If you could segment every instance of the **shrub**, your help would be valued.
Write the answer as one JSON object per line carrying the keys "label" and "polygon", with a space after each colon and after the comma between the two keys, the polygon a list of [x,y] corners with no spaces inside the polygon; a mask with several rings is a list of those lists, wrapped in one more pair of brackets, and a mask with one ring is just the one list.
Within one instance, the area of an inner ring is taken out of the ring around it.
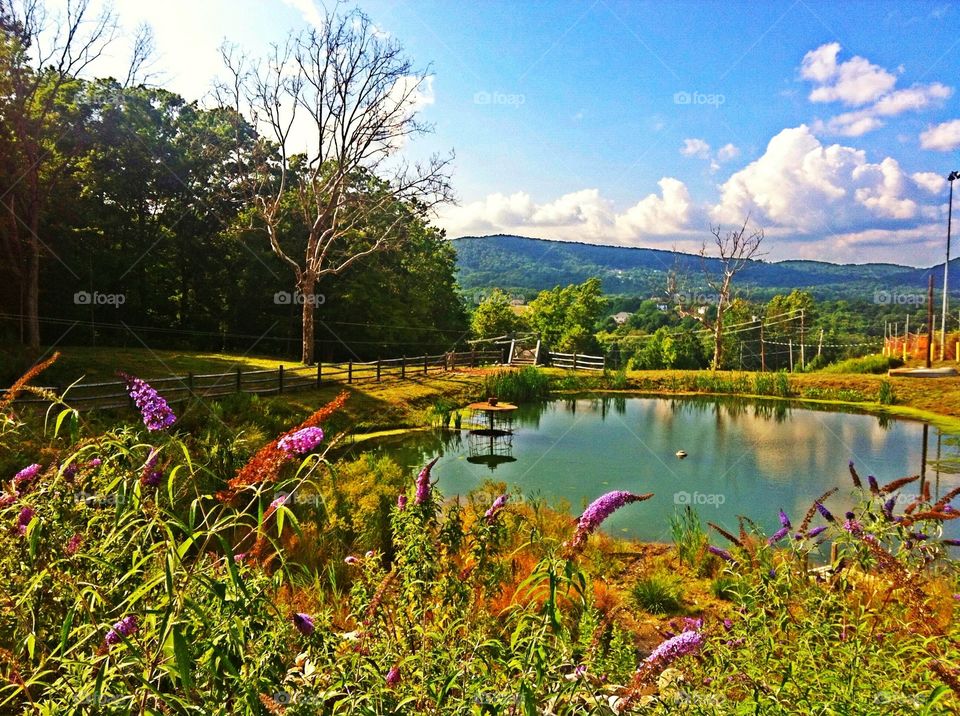
{"label": "shrub", "polygon": [[483,398],[494,396],[502,400],[517,403],[544,400],[549,394],[549,377],[540,369],[530,366],[526,366],[516,370],[499,370],[487,376],[484,382],[484,393]]}
{"label": "shrub", "polygon": [[679,583],[675,578],[659,574],[642,577],[632,586],[630,591],[633,602],[645,611],[651,614],[677,614],[683,611],[682,589]]}
{"label": "shrub", "polygon": [[889,369],[903,366],[903,361],[897,358],[880,355],[870,355],[857,358],[850,358],[830,365],[822,369],[825,373],[858,373],[885,374]]}

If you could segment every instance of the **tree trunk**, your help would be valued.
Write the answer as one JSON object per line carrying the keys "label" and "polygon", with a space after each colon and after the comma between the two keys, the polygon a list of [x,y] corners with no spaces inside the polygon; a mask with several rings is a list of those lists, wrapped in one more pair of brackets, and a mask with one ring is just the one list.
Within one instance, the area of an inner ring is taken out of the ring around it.
{"label": "tree trunk", "polygon": [[715,348],[712,362],[711,369],[715,371],[720,369],[722,358],[723,349],[722,334],[723,314],[718,310],[717,317],[714,328]]}
{"label": "tree trunk", "polygon": [[312,365],[314,361],[314,316],[315,306],[314,293],[316,285],[316,275],[306,273],[300,283],[300,298],[302,302],[302,353],[301,362],[306,365]]}

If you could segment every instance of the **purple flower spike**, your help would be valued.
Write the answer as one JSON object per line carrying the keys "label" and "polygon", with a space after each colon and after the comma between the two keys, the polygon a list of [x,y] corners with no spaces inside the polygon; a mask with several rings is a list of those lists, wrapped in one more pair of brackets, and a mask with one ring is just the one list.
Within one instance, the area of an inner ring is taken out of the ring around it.
{"label": "purple flower spike", "polygon": [[87,466],[92,468],[99,467],[102,463],[102,458],[96,457],[87,462]]}
{"label": "purple flower spike", "polygon": [[880,495],[880,489],[877,480],[874,475],[868,475],[868,481],[870,488],[872,494],[876,495]]}
{"label": "purple flower spike", "polygon": [[886,519],[889,521],[893,519],[893,510],[896,503],[897,497],[894,495],[887,500],[883,505],[881,509]]}
{"label": "purple flower spike", "polygon": [[293,623],[299,632],[305,636],[310,636],[313,634],[315,627],[312,617],[304,613],[295,613],[292,618]]}
{"label": "purple flower spike", "polygon": [[806,535],[806,539],[812,539],[818,536],[827,530],[827,526],[819,526],[808,531]]}
{"label": "purple flower spike", "polygon": [[825,519],[830,522],[835,522],[835,519],[831,512],[820,502],[816,502],[816,508]]}
{"label": "purple flower spike", "polygon": [[944,545],[953,546],[960,546],[960,539],[945,539],[941,541]]}
{"label": "purple flower spike", "polygon": [[843,524],[843,529],[850,533],[854,535],[860,535],[863,531],[861,523],[857,519],[847,518]]}
{"label": "purple flower spike", "polygon": [[791,522],[789,518],[781,508],[779,511],[779,518],[781,526],[790,530],[791,526]]}
{"label": "purple flower spike", "polygon": [[21,510],[18,516],[18,523],[17,528],[20,535],[25,535],[29,525],[36,513],[34,509],[29,506],[25,506]]}
{"label": "purple flower spike", "polygon": [[430,487],[431,489],[430,476],[431,470],[440,458],[438,456],[424,466],[418,475],[416,482],[416,487],[415,504],[420,505],[428,501],[430,497]]}
{"label": "purple flower spike", "polygon": [[502,510],[510,496],[506,494],[502,494],[497,497],[485,513],[484,517],[488,522],[492,523],[498,513]]}
{"label": "purple flower spike", "polygon": [[405,511],[407,504],[407,498],[405,494],[399,494],[397,500],[397,507],[399,511]]}
{"label": "purple flower spike", "polygon": [[109,646],[120,642],[123,637],[128,637],[139,629],[136,615],[130,615],[115,623],[108,632],[105,638],[105,644]]}
{"label": "purple flower spike", "polygon": [[0,493],[0,508],[6,507],[15,503],[19,496],[17,493]]}
{"label": "purple flower spike", "polygon": [[128,393],[140,411],[145,425],[149,431],[157,431],[169,427],[176,421],[176,417],[165,400],[151,386],[141,379],[120,372],[125,381]]}
{"label": "purple flower spike", "polygon": [[646,658],[646,662],[665,666],[680,657],[698,651],[704,642],[704,636],[698,631],[688,630],[663,642]]}
{"label": "purple flower spike", "polygon": [[773,534],[768,540],[768,544],[772,545],[780,541],[789,533],[790,527],[791,526],[787,525],[782,527]]}
{"label": "purple flower spike", "polygon": [[14,486],[19,490],[24,485],[30,483],[39,473],[42,467],[38,464],[34,463],[24,468],[15,474],[13,478]]}
{"label": "purple flower spike", "polygon": [[577,528],[569,547],[576,553],[585,543],[587,538],[614,512],[627,504],[645,500],[653,496],[649,493],[640,495],[625,491],[612,491],[596,499],[588,506],[579,519]]}
{"label": "purple flower spike", "polygon": [[349,555],[344,559],[344,563],[348,565],[355,565],[359,563],[359,559],[355,556]]}
{"label": "purple flower spike", "polygon": [[81,545],[83,540],[83,535],[80,533],[74,533],[65,547],[65,552],[71,555],[75,553]]}
{"label": "purple flower spike", "polygon": [[712,554],[719,557],[724,560],[732,563],[736,563],[736,561],[733,557],[728,551],[721,548],[713,545],[708,545],[708,551]]}
{"label": "purple flower spike", "polygon": [[386,685],[390,688],[397,686],[400,682],[401,678],[399,668],[394,665],[388,671],[385,678]]}
{"label": "purple flower spike", "polygon": [[323,439],[324,435],[323,430],[318,427],[307,427],[280,439],[277,444],[278,449],[286,453],[288,456],[293,457],[304,455],[313,452]]}

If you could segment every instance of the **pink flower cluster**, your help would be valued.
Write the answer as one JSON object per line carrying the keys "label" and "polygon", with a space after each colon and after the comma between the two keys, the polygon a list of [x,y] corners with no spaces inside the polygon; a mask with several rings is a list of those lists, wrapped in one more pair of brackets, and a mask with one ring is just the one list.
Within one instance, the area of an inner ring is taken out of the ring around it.
{"label": "pink flower cluster", "polygon": [[570,549],[575,552],[582,548],[589,536],[614,512],[627,504],[645,500],[651,498],[652,494],[639,495],[626,491],[612,491],[594,500],[581,515],[574,537],[570,544]]}
{"label": "pink flower cluster", "polygon": [[278,449],[284,452],[291,457],[294,457],[311,453],[324,438],[324,434],[322,429],[318,427],[306,427],[280,439],[277,444]]}

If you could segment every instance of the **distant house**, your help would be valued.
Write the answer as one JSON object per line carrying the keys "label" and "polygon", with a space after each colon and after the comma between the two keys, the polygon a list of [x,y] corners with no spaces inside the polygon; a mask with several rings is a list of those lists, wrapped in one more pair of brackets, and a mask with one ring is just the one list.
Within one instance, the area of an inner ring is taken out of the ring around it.
{"label": "distant house", "polygon": [[656,306],[657,310],[663,312],[667,311],[669,308],[668,304],[664,303],[657,303]]}
{"label": "distant house", "polygon": [[626,323],[632,315],[632,313],[626,312],[618,312],[612,316],[612,317],[617,325],[622,325]]}

